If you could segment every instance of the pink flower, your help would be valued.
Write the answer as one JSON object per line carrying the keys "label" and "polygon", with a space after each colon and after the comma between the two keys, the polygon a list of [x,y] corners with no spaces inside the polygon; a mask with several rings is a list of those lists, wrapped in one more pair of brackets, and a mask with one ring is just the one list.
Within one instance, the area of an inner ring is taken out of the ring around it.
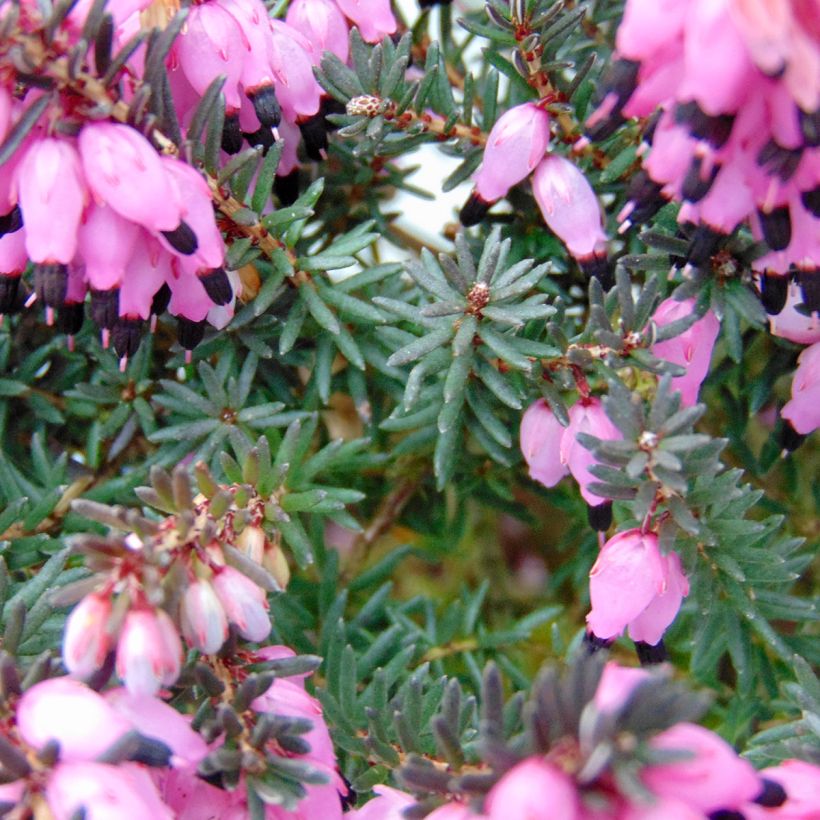
{"label": "pink flower", "polygon": [[112,646],[112,637],[108,622],[111,615],[111,602],[109,594],[93,593],[84,597],[72,611],[66,621],[62,650],[63,662],[69,673],[81,678],[87,678],[102,666]]}
{"label": "pink flower", "polygon": [[141,232],[137,224],[119,215],[114,209],[103,204],[92,204],[87,210],[83,223],[80,227],[78,236],[79,250],[84,263],[86,280],[93,290],[103,291],[119,287],[136,248]]}
{"label": "pink flower", "polygon": [[293,122],[301,118],[306,118],[318,113],[321,97],[323,93],[313,74],[313,67],[309,56],[310,45],[301,33],[283,21],[273,19],[271,23],[273,41],[271,57],[276,94],[285,117]]}
{"label": "pink flower", "polygon": [[207,580],[196,580],[187,586],[183,594],[180,609],[180,623],[183,636],[190,646],[206,654],[216,653],[222,646],[228,635],[228,624],[225,612],[213,587]]}
{"label": "pink flower", "polygon": [[60,746],[60,762],[88,761],[105,752],[132,728],[130,721],[115,712],[102,696],[82,683],[68,678],[53,678],[41,682],[28,689],[21,698],[17,707],[17,727],[23,741],[40,751],[50,740],[56,740]]}
{"label": "pink flower", "polygon": [[601,712],[614,712],[620,709],[627,701],[635,689],[643,682],[650,679],[650,673],[641,668],[623,667],[611,660],[605,666],[595,694],[594,701],[596,708]]}
{"label": "pink flower", "polygon": [[622,440],[622,434],[607,415],[599,398],[590,398],[576,403],[569,410],[570,423],[563,433],[560,445],[560,460],[568,469],[578,484],[583,498],[591,507],[603,503],[602,498],[587,489],[590,483],[600,481],[589,472],[589,467],[597,463],[592,453],[577,441],[577,433],[586,433],[604,440]]}
{"label": "pink flower", "polygon": [[531,757],[519,763],[507,772],[492,788],[485,799],[485,810],[488,820],[507,820],[511,818],[527,818],[531,820],[575,820],[580,817],[578,796],[575,787],[567,775],[551,764],[538,757]]}
{"label": "pink flower", "polygon": [[123,217],[144,227],[150,231],[173,231],[179,227],[181,218],[181,203],[156,150],[138,131],[126,125],[106,122],[85,125],[79,135],[79,147],[87,183],[96,199],[108,205]]}
{"label": "pink flower", "polygon": [[[671,378],[671,385],[673,389],[680,391],[682,406],[691,406],[696,403],[700,386],[708,373],[713,348],[720,329],[720,322],[710,309],[699,319],[683,333],[670,339],[652,344],[651,352],[659,358],[686,368],[686,375]],[[694,310],[696,300],[690,299],[678,302],[673,299],[666,299],[657,308],[652,318],[659,328],[689,316]]]}
{"label": "pink flower", "polygon": [[521,421],[520,436],[520,443],[523,456],[528,465],[530,477],[547,487],[554,487],[569,471],[560,458],[560,447],[565,430],[551,410],[545,400],[541,399],[533,403],[524,414]]}
{"label": "pink flower", "polygon": [[216,571],[212,582],[215,592],[226,614],[228,621],[235,624],[241,636],[248,640],[256,642],[264,640],[270,634],[271,622],[268,613],[268,605],[264,590],[244,575],[231,567],[227,566]]}
{"label": "pink flower", "polygon": [[606,237],[603,230],[601,209],[596,195],[585,176],[573,162],[557,154],[550,154],[540,161],[533,178],[533,192],[547,226],[564,242],[572,255],[581,260],[600,253],[605,249]]}
{"label": "pink flower", "polygon": [[76,254],[78,231],[87,194],[77,150],[69,140],[51,138],[36,139],[26,152],[16,171],[16,188],[20,206],[24,216],[26,248],[30,259],[36,263],[69,263]]}
{"label": "pink flower", "polygon": [[795,309],[804,302],[800,289],[794,282],[788,285],[786,304],[777,315],[770,316],[770,330],[773,335],[784,338],[799,344],[811,344],[820,341],[820,319],[817,312],[813,312],[808,315],[799,312]]}
{"label": "pink flower", "polygon": [[497,120],[488,136],[481,165],[474,177],[476,191],[483,201],[491,203],[503,197],[516,184],[527,178],[544,156],[550,137],[549,116],[545,110],[532,103],[524,103],[508,110]]}
{"label": "pink flower", "polygon": [[336,3],[344,14],[357,26],[364,40],[369,43],[376,43],[397,31],[397,22],[391,7],[390,0],[336,0]]}
{"label": "pink flower", "polygon": [[790,759],[775,767],[765,769],[760,772],[761,777],[779,784],[786,792],[786,801],[777,808],[766,808],[750,804],[743,807],[743,815],[750,820],[765,820],[770,817],[774,820],[817,820],[820,803],[820,767],[800,760]]}
{"label": "pink flower", "polygon": [[657,536],[636,529],[618,533],[604,545],[590,573],[590,596],[592,608],[587,617],[588,626],[597,638],[607,639],[619,636],[628,625],[630,636],[634,640],[656,645],[677,613],[683,597],[688,593],[688,582],[682,571],[678,556],[674,553],[664,556],[660,553]]}
{"label": "pink flower", "polygon": [[781,416],[789,421],[794,430],[801,434],[809,434],[820,426],[820,341],[803,350],[798,359],[798,366],[793,377],[791,389],[791,399],[782,409]]}
{"label": "pink flower", "polygon": [[349,35],[347,22],[336,4],[330,0],[296,0],[289,5],[285,19],[288,24],[302,33],[309,41],[314,64],[318,64],[323,52],[328,51],[332,52],[343,62],[347,62],[349,50]]}
{"label": "pink flower", "polygon": [[750,763],[738,757],[732,748],[717,735],[699,726],[687,723],[680,723],[654,737],[648,744],[653,748],[663,752],[675,751],[688,752],[691,756],[682,760],[645,767],[641,776],[644,783],[651,791],[663,798],[678,799],[705,813],[721,810],[738,809],[746,802],[755,798],[761,791],[762,785],[759,777]]}
{"label": "pink flower", "polygon": [[176,628],[167,613],[160,609],[133,609],[128,612],[118,639],[116,658],[116,672],[132,695],[153,695],[163,686],[173,685],[179,675],[182,658],[182,647]]}

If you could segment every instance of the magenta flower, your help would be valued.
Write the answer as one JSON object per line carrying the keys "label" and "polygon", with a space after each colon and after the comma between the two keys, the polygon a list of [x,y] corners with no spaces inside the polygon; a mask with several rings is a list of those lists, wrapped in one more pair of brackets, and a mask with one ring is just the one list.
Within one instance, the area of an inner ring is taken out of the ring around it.
{"label": "magenta flower", "polygon": [[474,177],[476,194],[486,203],[492,203],[505,196],[512,187],[529,176],[544,156],[550,137],[549,116],[543,108],[528,102],[509,109],[497,120],[488,136],[481,165]]}
{"label": "magenta flower", "polygon": [[682,571],[678,556],[673,553],[661,556],[657,535],[634,529],[619,533],[605,543],[590,573],[590,590],[591,610],[587,617],[587,624],[596,637],[606,639],[617,637],[628,627],[631,639],[654,645],[659,643],[666,629],[674,619],[682,601],[689,590],[688,582]]}
{"label": "magenta flower", "polygon": [[190,646],[206,654],[213,654],[219,650],[228,637],[228,622],[223,607],[212,585],[207,581],[198,579],[189,584],[183,593],[180,609],[180,619],[182,634]]}
{"label": "magenta flower", "polygon": [[357,26],[364,40],[369,43],[378,43],[387,36],[394,34],[397,29],[397,22],[392,10],[390,0],[335,0],[337,4],[345,16]]}
{"label": "magenta flower", "polygon": [[761,780],[751,764],[739,757],[729,745],[717,735],[699,726],[687,723],[680,723],[666,730],[649,741],[649,746],[663,752],[675,751],[688,752],[691,756],[682,760],[645,767],[640,775],[644,783],[652,792],[663,798],[678,799],[704,813],[742,808],[743,804],[754,799],[762,790]]}
{"label": "magenta flower", "polygon": [[132,695],[154,695],[161,687],[173,684],[179,675],[182,658],[182,647],[176,628],[167,613],[160,609],[131,609],[126,616],[118,640],[116,655],[116,672]]}
{"label": "magenta flower", "polygon": [[347,22],[336,4],[330,0],[296,0],[289,5],[285,19],[288,24],[303,34],[310,44],[314,64],[318,64],[323,52],[329,51],[336,55],[342,62],[347,62],[349,50],[349,35]]}
{"label": "magenta flower", "polygon": [[589,472],[589,467],[597,463],[592,453],[577,441],[577,433],[586,433],[603,440],[622,440],[622,434],[609,419],[600,400],[595,397],[581,400],[569,409],[570,424],[565,430],[560,442],[560,460],[568,469],[578,484],[583,498],[591,506],[597,506],[603,503],[603,499],[589,490],[589,485],[600,480]]}
{"label": "magenta flower", "polygon": [[217,570],[212,581],[213,587],[230,623],[235,624],[241,636],[248,640],[256,642],[264,640],[270,633],[271,621],[268,612],[268,605],[264,590],[241,573],[229,566]]}
{"label": "magenta flower", "polygon": [[312,116],[318,112],[323,91],[316,81],[313,72],[313,66],[309,57],[310,45],[300,32],[281,20],[270,20],[273,39],[271,63],[277,97],[282,108],[283,115],[292,122]]}
{"label": "magenta flower", "polygon": [[602,712],[614,712],[620,709],[627,701],[635,689],[643,682],[650,679],[650,673],[641,668],[624,667],[610,660],[605,666],[595,694],[594,701],[596,708]]}
{"label": "magenta flower", "polygon": [[377,796],[366,803],[360,808],[346,814],[345,817],[351,820],[402,820],[404,808],[415,805],[416,802],[412,795],[385,785],[377,785],[372,789]]}
{"label": "magenta flower", "polygon": [[78,234],[79,249],[85,268],[86,281],[93,290],[105,291],[119,287],[125,274],[126,269],[133,255],[142,232],[137,224],[119,215],[114,209],[103,204],[91,204],[87,210]]}
{"label": "magenta flower", "polygon": [[794,430],[801,434],[808,434],[820,427],[820,341],[803,350],[798,359],[798,366],[793,377],[791,389],[791,399],[782,409],[781,416],[789,421]]}
{"label": "magenta flower", "polygon": [[[671,388],[680,391],[682,406],[691,406],[696,404],[700,387],[708,372],[712,353],[720,328],[720,322],[710,309],[699,319],[683,333],[673,338],[652,344],[651,352],[657,357],[686,368],[685,375],[671,378]],[[680,301],[665,299],[657,308],[652,318],[657,326],[661,327],[689,316],[695,309],[695,299]]]}
{"label": "magenta flower", "polygon": [[112,609],[110,595],[103,593],[91,593],[83,598],[72,611],[66,621],[62,647],[63,663],[70,674],[82,678],[88,678],[101,667],[113,645],[109,624]]}
{"label": "magenta flower", "polygon": [[761,777],[780,785],[786,793],[786,801],[776,808],[764,808],[758,805],[750,804],[743,806],[742,814],[749,820],[765,820],[769,817],[773,820],[816,820],[820,803],[820,767],[804,761],[789,759],[775,767],[765,769],[760,772]]}
{"label": "magenta flower", "polygon": [[522,417],[520,431],[520,444],[523,456],[529,467],[529,473],[532,478],[547,487],[553,487],[569,472],[565,463],[561,461],[560,454],[561,442],[566,430],[560,423],[544,399],[539,399],[529,407]]}
{"label": "magenta flower", "polygon": [[581,817],[578,796],[574,785],[567,775],[553,765],[538,757],[530,757],[514,766],[492,787],[485,800],[485,810],[488,820],[507,820],[511,818],[530,818],[536,820],[574,820]]}

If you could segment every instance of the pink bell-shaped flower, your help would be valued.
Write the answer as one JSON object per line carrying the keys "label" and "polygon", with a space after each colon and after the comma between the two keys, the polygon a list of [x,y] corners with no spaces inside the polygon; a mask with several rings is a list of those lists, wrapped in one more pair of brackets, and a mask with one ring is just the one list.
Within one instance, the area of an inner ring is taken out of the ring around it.
{"label": "pink bell-shaped flower", "polygon": [[739,809],[745,802],[753,800],[762,790],[762,781],[749,762],[740,758],[724,740],[712,732],[694,724],[680,723],[666,730],[649,741],[650,747],[663,752],[675,751],[688,752],[691,756],[685,759],[644,768],[641,777],[645,785],[653,792],[663,798],[679,799],[706,814],[714,811]]}
{"label": "pink bell-shaped flower", "polygon": [[553,487],[569,472],[566,464],[560,460],[560,446],[565,430],[544,399],[540,399],[533,403],[522,416],[520,431],[520,443],[523,456],[528,465],[530,477],[547,487]]}
{"label": "pink bell-shaped flower", "polygon": [[594,699],[595,707],[601,712],[615,712],[625,704],[637,686],[650,678],[650,673],[642,668],[626,667],[622,666],[611,660],[605,666],[597,688]]}
{"label": "pink bell-shaped flower", "polygon": [[590,573],[590,590],[591,610],[587,617],[587,624],[596,638],[607,639],[618,637],[628,625],[634,640],[656,645],[676,615],[683,597],[688,593],[688,584],[676,555],[661,556],[657,535],[634,529],[619,533],[605,543]]}
{"label": "pink bell-shaped flower", "polygon": [[190,646],[206,654],[216,653],[222,646],[228,635],[228,624],[225,612],[211,584],[207,581],[198,579],[188,585],[183,595],[180,610],[180,621],[183,636]]}
{"label": "pink bell-shaped flower", "polygon": [[606,237],[603,230],[601,209],[596,195],[585,176],[573,162],[557,154],[551,154],[542,159],[535,171],[533,179],[533,192],[547,226],[558,236],[575,258],[582,260],[601,253],[605,249]]}
{"label": "pink bell-shaped flower", "polygon": [[[710,309],[683,333],[670,339],[652,344],[651,352],[659,358],[686,368],[686,374],[671,379],[671,388],[680,391],[682,406],[691,406],[696,404],[700,387],[708,372],[712,353],[720,328],[720,322]],[[691,315],[695,307],[695,299],[676,301],[672,299],[665,299],[657,308],[652,318],[657,326],[661,327]]]}
{"label": "pink bell-shaped flower", "polygon": [[159,609],[140,608],[129,611],[119,636],[116,657],[116,670],[119,677],[123,680],[128,691],[134,695],[153,695],[162,687],[174,683],[179,675],[182,657],[182,648],[179,636],[173,623],[167,613]]}
{"label": "pink bell-shaped flower", "polygon": [[507,772],[492,788],[485,799],[485,810],[488,820],[507,820],[511,818],[529,818],[533,820],[574,820],[581,817],[578,797],[575,787],[567,775],[553,765],[536,756],[520,762]]}
{"label": "pink bell-shaped flower", "polygon": [[83,598],[67,617],[62,648],[63,663],[70,674],[82,678],[88,678],[102,666],[112,646],[112,638],[108,623],[112,609],[110,595],[103,593],[91,593]]}
{"label": "pink bell-shaped flower", "polygon": [[336,0],[336,3],[347,18],[357,26],[364,40],[369,43],[378,43],[387,36],[394,34],[397,29],[397,22],[392,10],[390,0]]}
{"label": "pink bell-shaped flower", "polygon": [[481,165],[474,177],[476,194],[485,202],[491,203],[503,197],[516,184],[528,177],[544,156],[550,137],[549,116],[543,108],[528,102],[509,109],[497,120],[488,136]]}
{"label": "pink bell-shaped flower", "polygon": [[820,766],[796,759],[789,759],[775,767],[764,769],[759,773],[765,779],[779,784],[786,792],[786,801],[776,808],[764,808],[758,805],[750,804],[743,807],[742,814],[749,820],[816,820],[820,803]]}
{"label": "pink bell-shaped flower", "polygon": [[785,404],[780,415],[789,421],[794,430],[801,434],[808,434],[820,427],[820,341],[803,350],[798,359],[798,366],[793,377],[791,389],[791,400]]}
{"label": "pink bell-shaped flower", "polygon": [[79,681],[68,678],[52,678],[36,684],[27,690],[21,698],[17,707],[17,728],[23,741],[40,751],[50,740],[56,740],[60,747],[60,762],[86,761],[94,759],[107,750],[132,728],[130,722],[115,712],[102,696]]}
{"label": "pink bell-shaped flower", "polygon": [[313,66],[309,55],[310,45],[299,31],[281,20],[270,20],[273,38],[271,64],[273,69],[276,94],[285,118],[292,122],[312,116],[318,112],[323,91],[316,81],[313,72]]}
{"label": "pink bell-shaped flower", "polygon": [[85,125],[79,136],[79,146],[86,180],[95,198],[109,206],[126,219],[133,221],[151,231],[173,231],[180,226],[182,206],[156,150],[138,131],[124,124],[106,122]]}
{"label": "pink bell-shaped flower", "polygon": [[349,51],[349,35],[347,22],[336,4],[330,0],[296,0],[289,5],[285,19],[288,24],[303,34],[311,45],[311,53],[314,64],[318,64],[323,52],[328,51],[334,54],[343,62],[347,62]]}
{"label": "pink bell-shaped flower", "polygon": [[621,440],[622,435],[619,429],[611,422],[604,409],[600,399],[593,397],[576,403],[569,409],[570,425],[564,430],[560,445],[560,460],[568,469],[578,484],[582,496],[587,503],[594,507],[603,503],[603,499],[588,489],[590,484],[600,480],[589,472],[589,467],[597,463],[593,454],[577,441],[577,433],[586,433],[603,440]]}
{"label": "pink bell-shaped flower", "polygon": [[268,612],[268,605],[264,590],[244,575],[230,566],[219,568],[212,581],[215,592],[227,616],[229,622],[235,624],[241,636],[248,640],[256,642],[263,640],[270,634],[271,622]]}
{"label": "pink bell-shaped flower", "polygon": [[30,259],[36,263],[69,263],[76,254],[78,231],[87,196],[80,160],[74,144],[65,139],[44,138],[35,140],[26,152],[16,171],[16,189],[24,219],[26,248]]}
{"label": "pink bell-shaped flower", "polygon": [[114,209],[103,204],[92,204],[87,210],[78,235],[79,250],[85,267],[86,280],[92,289],[103,291],[119,287],[135,249],[140,233],[139,225],[121,216]]}

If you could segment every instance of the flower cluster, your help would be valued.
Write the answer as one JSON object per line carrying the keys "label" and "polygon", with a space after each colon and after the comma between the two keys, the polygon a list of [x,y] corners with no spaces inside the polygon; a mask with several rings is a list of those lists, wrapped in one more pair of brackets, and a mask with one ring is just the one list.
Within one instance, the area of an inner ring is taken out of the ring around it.
{"label": "flower cluster", "polygon": [[479,222],[493,203],[507,195],[511,188],[532,175],[533,192],[547,226],[558,236],[586,273],[606,280],[608,265],[600,204],[587,179],[575,163],[557,153],[546,154],[550,139],[550,117],[542,105],[528,102],[511,108],[498,119],[488,135],[481,166],[474,175],[475,188],[460,214],[462,224],[469,226]]}
{"label": "flower cluster", "polygon": [[652,148],[644,160],[645,173],[635,178],[628,202],[619,216],[624,226],[647,219],[668,199],[683,202],[677,220],[692,231],[686,261],[697,266],[704,265],[738,224],[748,224],[755,238],[765,242],[770,251],[753,263],[767,286],[777,290],[766,306],[776,314],[783,305],[788,279],[796,278],[802,289],[804,302],[810,311],[820,310],[819,267],[820,257],[820,156],[817,151],[820,102],[820,45],[816,32],[817,9],[810,3],[788,2],[757,3],[738,0],[674,0],[662,3],[628,0],[616,40],[616,59],[605,80],[600,105],[586,122],[589,135],[596,139],[607,137],[628,117],[647,117],[660,110],[645,138]]}
{"label": "flower cluster", "polygon": [[[589,817],[610,820],[651,820],[663,818],[694,820],[710,817],[789,818],[808,820],[815,815],[817,791],[820,781],[820,768],[794,760],[758,773],[716,734],[693,723],[679,722],[645,740],[645,747],[637,776],[641,787],[634,793],[623,790],[624,783],[608,774],[579,770],[567,747],[557,744],[552,753],[527,757],[508,767],[478,805],[455,800],[442,805],[424,816],[438,820],[500,820],[504,818],[528,818],[548,820],[584,820]],[[585,713],[584,723],[591,728],[624,713],[651,679],[648,672],[608,663]],[[381,787],[374,799],[350,816],[356,820],[396,817],[417,803],[411,795],[389,787]]]}

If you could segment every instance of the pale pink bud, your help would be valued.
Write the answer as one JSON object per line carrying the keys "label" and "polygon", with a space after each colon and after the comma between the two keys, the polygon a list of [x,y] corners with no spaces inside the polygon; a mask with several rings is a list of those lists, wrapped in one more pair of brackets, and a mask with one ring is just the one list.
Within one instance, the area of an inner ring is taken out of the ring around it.
{"label": "pale pink bud", "polygon": [[541,399],[531,405],[523,415],[520,430],[520,443],[523,456],[529,467],[530,477],[547,487],[554,487],[569,471],[560,458],[560,446],[565,430],[545,401]]}
{"label": "pale pink bud", "polygon": [[237,539],[236,546],[256,563],[261,565],[263,560],[267,539],[264,531],[260,526],[250,525],[244,528]]}
{"label": "pale pink bud", "polygon": [[188,585],[183,595],[180,610],[180,622],[183,636],[190,646],[206,654],[214,654],[220,649],[228,635],[228,624],[225,612],[211,584],[203,580],[196,580]]}
{"label": "pale pink bud", "polygon": [[[680,391],[682,406],[691,406],[696,404],[700,387],[708,372],[712,353],[720,328],[720,322],[710,309],[684,332],[673,338],[652,344],[651,352],[658,358],[687,368],[685,375],[671,378],[671,388]],[[670,298],[662,301],[651,318],[659,328],[693,314],[695,307],[695,299],[676,301]]]}
{"label": "pale pink bud", "polygon": [[582,497],[591,507],[602,504],[602,498],[588,489],[589,483],[601,481],[589,472],[589,467],[597,463],[592,453],[577,441],[577,433],[585,433],[603,440],[621,440],[622,435],[619,429],[611,422],[599,398],[589,398],[578,402],[569,409],[570,424],[564,431],[560,445],[560,460],[567,467],[579,486]]}
{"label": "pale pink bud", "polygon": [[173,820],[174,815],[162,801],[151,778],[145,769],[137,764],[121,764],[117,766],[90,762],[63,764],[58,765],[47,782],[45,793],[46,799],[55,820],[70,820],[82,810],[87,820],[103,820],[110,817],[119,820]]}
{"label": "pale pink bud", "polygon": [[547,226],[565,243],[571,254],[577,258],[583,258],[601,251],[605,244],[606,237],[603,231],[601,210],[596,196],[585,176],[573,162],[557,154],[550,154],[542,160],[535,171],[533,179],[533,192]]}
{"label": "pale pink bud", "polygon": [[70,674],[83,678],[89,677],[102,666],[112,646],[112,636],[109,631],[108,621],[111,614],[111,602],[109,594],[93,593],[84,597],[71,612],[66,621],[62,650],[63,663]]}
{"label": "pale pink bud", "polygon": [[385,37],[396,32],[397,28],[397,22],[392,10],[390,0],[336,0],[337,4],[343,13],[358,27],[363,39],[367,42],[372,43],[380,42]]}
{"label": "pale pink bud", "polygon": [[230,623],[235,624],[241,636],[250,641],[258,642],[267,637],[271,629],[271,622],[268,613],[268,605],[264,590],[244,575],[232,567],[226,566],[216,572],[213,579],[213,586]]}
{"label": "pale pink bud", "polygon": [[506,195],[513,186],[528,177],[544,156],[550,137],[549,116],[545,110],[532,103],[524,103],[508,110],[497,120],[488,136],[481,166],[474,177],[477,194],[486,202],[493,202]]}
{"label": "pale pink bud", "polygon": [[56,740],[60,746],[60,761],[70,762],[94,759],[107,750],[132,728],[130,722],[115,712],[102,696],[81,682],[67,678],[53,678],[41,682],[29,688],[20,699],[17,709],[17,728],[23,740],[39,751],[51,740]]}
{"label": "pale pink bud", "polygon": [[665,584],[664,566],[656,535],[634,529],[619,533],[605,543],[590,573],[590,597],[592,608],[587,617],[588,626],[597,637],[607,639],[620,635],[626,626],[643,612],[656,597],[663,592]]}
{"label": "pale pink bud", "polygon": [[116,670],[129,692],[135,695],[153,695],[162,687],[174,683],[179,675],[182,657],[182,645],[175,627],[167,613],[162,610],[137,609],[129,611],[118,639],[116,658]]}
{"label": "pale pink bud", "polygon": [[176,192],[156,151],[146,138],[133,128],[123,124],[106,122],[84,125],[79,137],[79,144],[86,180],[96,199],[108,205],[125,218],[141,225],[151,231],[172,231],[180,226],[181,208]]}
{"label": "pale pink bud", "polygon": [[803,350],[798,360],[798,366],[793,377],[791,389],[791,399],[782,409],[781,416],[789,421],[796,432],[808,435],[820,426],[820,341]]}
{"label": "pale pink bud", "polygon": [[336,4],[330,0],[296,0],[287,7],[286,22],[304,35],[311,45],[313,62],[317,65],[323,52],[329,51],[336,55],[342,62],[347,62],[349,50],[349,42],[347,22]]}
{"label": "pale pink bud", "polygon": [[490,790],[485,801],[485,810],[488,820],[508,820],[512,818],[531,818],[537,820],[574,820],[580,817],[579,801],[575,787],[566,774],[553,765],[538,757],[526,758],[511,769]]}
{"label": "pale pink bud", "polygon": [[87,195],[79,156],[73,144],[64,139],[43,138],[32,143],[16,170],[16,186],[20,207],[24,216],[26,248],[30,259],[36,263],[56,262],[67,265],[76,253],[78,230]]}
{"label": "pale pink bud", "polygon": [[699,726],[687,723],[680,723],[666,730],[649,741],[649,746],[662,752],[675,751],[688,752],[691,756],[685,759],[664,764],[647,766],[642,772],[642,780],[651,791],[664,798],[678,799],[705,813],[720,810],[730,810],[740,808],[742,804],[753,799],[761,792],[762,786],[760,779],[751,764],[739,757],[729,745],[717,735]]}
{"label": "pale pink bud", "polygon": [[264,554],[263,561],[263,565],[274,578],[282,590],[286,589],[290,579],[291,573],[287,559],[281,547],[277,544],[271,544]]}

